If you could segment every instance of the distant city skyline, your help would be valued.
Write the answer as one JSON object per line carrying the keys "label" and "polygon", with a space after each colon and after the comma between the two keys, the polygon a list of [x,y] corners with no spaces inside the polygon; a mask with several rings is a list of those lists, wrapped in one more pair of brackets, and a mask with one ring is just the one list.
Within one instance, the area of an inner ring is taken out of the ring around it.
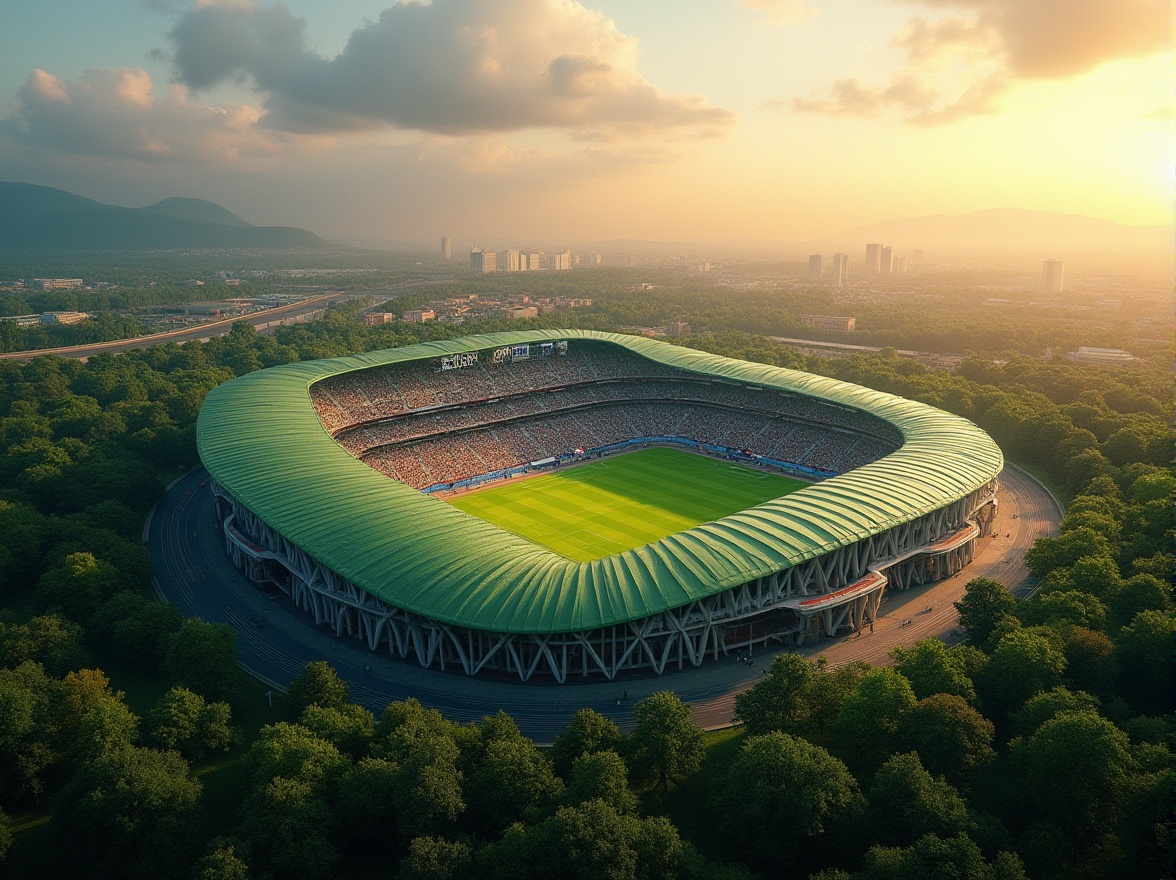
{"label": "distant city skyline", "polygon": [[645,239],[695,241],[810,241],[880,221],[1006,207],[1080,214],[1136,225],[1171,223],[1172,145],[1170,10],[1166,0],[1086,0],[1064,20],[1025,0],[707,0],[683,0],[668,11],[657,3],[456,0],[394,6],[387,0],[338,0],[329,7],[311,0],[111,0],[105,3],[9,1],[4,12],[5,50],[0,59],[0,166],[3,178],[47,185],[116,204],[145,205],[171,195],[210,199],[258,225],[299,225],[320,234],[420,241]]}

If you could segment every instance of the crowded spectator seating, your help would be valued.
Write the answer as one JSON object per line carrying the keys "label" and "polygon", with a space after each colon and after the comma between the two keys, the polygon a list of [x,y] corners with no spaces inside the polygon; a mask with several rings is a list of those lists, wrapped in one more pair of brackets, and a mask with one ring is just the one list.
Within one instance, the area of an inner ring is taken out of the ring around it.
{"label": "crowded spectator seating", "polygon": [[665,437],[735,450],[830,473],[844,472],[884,457],[902,444],[894,428],[870,415],[801,396],[695,376],[614,348],[587,344],[573,347],[568,354],[512,363],[478,363],[463,369],[440,371],[434,360],[409,362],[344,374],[317,383],[310,389],[314,406],[324,426],[346,450],[388,476],[419,489],[449,484],[490,473],[637,439]]}

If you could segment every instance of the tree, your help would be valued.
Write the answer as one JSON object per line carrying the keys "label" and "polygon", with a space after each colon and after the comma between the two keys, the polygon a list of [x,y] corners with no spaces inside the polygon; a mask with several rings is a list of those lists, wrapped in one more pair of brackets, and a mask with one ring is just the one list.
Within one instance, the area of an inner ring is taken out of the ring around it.
{"label": "tree", "polygon": [[4,862],[12,843],[11,820],[2,808],[0,810],[0,862]]}
{"label": "tree", "polygon": [[595,752],[615,750],[620,742],[620,733],[615,723],[594,710],[586,707],[577,711],[563,733],[555,738],[550,754],[556,772],[566,780],[575,760],[585,755]]}
{"label": "tree", "polygon": [[909,648],[897,647],[891,652],[896,670],[910,682],[916,698],[923,699],[937,693],[951,694],[961,697],[969,702],[974,702],[976,697],[974,686],[964,670],[961,655],[951,652],[940,639],[926,639],[917,642]]}
{"label": "tree", "polygon": [[1047,591],[1043,590],[1019,606],[1019,617],[1025,625],[1045,625],[1056,628],[1074,626],[1101,630],[1105,624],[1106,608],[1092,593],[1077,590],[1067,590]]}
{"label": "tree", "polygon": [[1065,712],[1088,711],[1097,713],[1099,709],[1099,700],[1088,693],[1071,691],[1060,686],[1037,694],[1031,698],[1018,710],[1011,715],[1011,724],[1014,734],[1023,737],[1031,736],[1047,721]]}
{"label": "tree", "polygon": [[211,842],[205,855],[197,862],[193,874],[193,880],[250,880],[251,875],[247,864],[238,853],[239,843],[221,838]]}
{"label": "tree", "polygon": [[396,824],[396,806],[400,786],[399,769],[396,764],[384,759],[365,757],[343,775],[339,785],[335,812],[342,836],[349,842],[355,842],[370,846],[387,848],[389,842],[401,839]]}
{"label": "tree", "polygon": [[811,715],[809,692],[816,674],[814,665],[801,656],[790,653],[781,653],[776,655],[766,674],[751,688],[737,695],[735,701],[736,718],[742,720],[750,736],[777,730],[799,735],[807,729]]}
{"label": "tree", "polygon": [[248,752],[247,760],[253,786],[257,788],[278,776],[306,781],[318,793],[333,786],[346,771],[350,762],[330,743],[303,727],[283,722],[265,726]]}
{"label": "tree", "polygon": [[399,880],[458,880],[468,876],[468,871],[472,858],[472,852],[469,845],[461,841],[451,841],[443,838],[426,836],[413,839],[409,846],[408,854],[400,861]]}
{"label": "tree", "polygon": [[1165,712],[1170,708],[1173,674],[1171,658],[1173,633],[1176,629],[1176,618],[1162,611],[1149,610],[1138,613],[1129,624],[1120,631],[1115,639],[1120,691],[1133,705],[1149,713]]}
{"label": "tree", "polygon": [[1041,631],[1028,629],[1009,632],[1001,638],[977,683],[986,711],[990,716],[999,717],[1018,708],[1034,694],[1060,684],[1065,668],[1065,657],[1059,645],[1055,644],[1056,635],[1051,638]]}
{"label": "tree", "polygon": [[994,735],[994,724],[959,697],[946,694],[935,694],[918,702],[901,717],[895,739],[897,749],[916,751],[924,767],[932,774],[945,776],[957,785],[962,785],[968,780],[973,770],[990,762],[995,756],[992,746]]}
{"label": "tree", "polygon": [[928,773],[914,751],[891,756],[877,771],[867,793],[870,823],[876,832],[871,839],[886,845],[910,845],[925,834],[931,833],[946,836],[968,831],[972,824],[966,804],[957,790],[941,776],[937,778]]}
{"label": "tree", "polygon": [[368,710],[358,705],[346,704],[343,708],[325,707],[316,703],[309,706],[303,711],[298,723],[318,736],[332,743],[343,753],[355,759],[367,753],[375,734],[376,725],[373,714]]}
{"label": "tree", "polygon": [[134,592],[125,590],[114,595],[100,607],[91,622],[89,632],[91,642],[96,649],[123,663],[144,665],[155,669],[164,661],[171,637],[182,627],[183,618],[174,606]]}
{"label": "tree", "polygon": [[12,803],[23,797],[39,798],[43,791],[42,775],[53,762],[61,715],[54,683],[37,663],[26,661],[14,669],[0,669],[0,716],[4,721],[0,726],[0,801]]}
{"label": "tree", "polygon": [[[752,864],[780,868],[793,859],[792,849],[802,841],[827,832],[834,826],[851,821],[861,813],[865,804],[856,781],[843,763],[818,746],[779,731],[747,738],[714,793],[715,822],[731,845],[748,854]],[[763,834],[764,827],[773,829],[771,834]]]}
{"label": "tree", "polygon": [[965,584],[965,596],[953,605],[960,615],[960,624],[966,629],[973,644],[985,646],[1002,617],[1014,616],[1016,610],[1017,600],[997,581],[984,577],[974,579]]}
{"label": "tree", "polygon": [[907,679],[893,669],[877,668],[866,673],[855,690],[846,697],[833,728],[833,735],[839,756],[851,766],[873,771],[892,750],[892,743],[902,716],[916,704],[915,695]]}
{"label": "tree", "polygon": [[171,637],[162,668],[173,683],[184,686],[210,700],[220,701],[233,699],[238,690],[239,674],[235,631],[228,624],[211,624],[193,619],[185,621],[179,630]]}
{"label": "tree", "polygon": [[576,759],[572,768],[565,797],[569,804],[585,803],[590,800],[601,800],[611,805],[619,814],[636,814],[638,802],[628,785],[628,770],[623,760],[615,751],[591,752]]}
{"label": "tree", "polygon": [[1063,651],[1066,661],[1066,677],[1072,689],[1087,692],[1100,697],[1107,697],[1113,692],[1116,669],[1113,643],[1104,633],[1076,626],[1068,633]]}
{"label": "tree", "polygon": [[967,835],[960,833],[947,839],[929,833],[907,848],[873,847],[866,854],[858,880],[940,880],[945,877],[957,880],[1025,880],[1024,868],[1016,854],[1000,852],[989,865],[985,863],[981,850]]}
{"label": "tree", "polygon": [[1078,852],[1115,822],[1125,794],[1124,784],[1134,765],[1127,736],[1110,722],[1091,711],[1064,711],[1045,722],[1030,737],[1014,741],[1009,754],[1021,781],[1022,795],[1033,808],[1035,815],[1053,822],[1061,829],[1071,849]]}
{"label": "tree", "polygon": [[120,585],[119,573],[112,564],[87,552],[70,553],[62,562],[46,571],[39,579],[34,594],[34,603],[39,609],[47,611],[58,611],[64,616],[78,623],[86,624],[101,605],[116,592]]}
{"label": "tree", "polygon": [[30,660],[40,663],[49,674],[59,676],[85,665],[88,658],[81,644],[81,627],[73,622],[53,614],[34,617],[23,624],[0,622],[0,666],[12,668]]}
{"label": "tree", "polygon": [[106,753],[126,749],[132,746],[138,738],[139,718],[118,698],[107,698],[88,709],[77,722],[75,735],[76,739],[75,754],[81,762],[89,762]]}
{"label": "tree", "polygon": [[[559,877],[571,880],[672,880],[677,877],[677,870],[682,851],[682,842],[672,825],[662,817],[643,819],[618,813],[611,805],[599,800],[591,800],[583,804],[563,807],[528,832],[517,833],[515,852],[504,848],[493,854],[499,870],[513,868],[513,876]],[[518,855],[523,855],[523,864],[519,864]]]}
{"label": "tree", "polygon": [[161,697],[148,714],[147,719],[150,743],[159,748],[176,750],[189,760],[199,760],[212,751],[226,751],[232,744],[231,709],[228,703],[209,703],[201,696],[185,688],[173,687]]}
{"label": "tree", "polygon": [[349,704],[349,691],[347,685],[327,661],[313,661],[308,663],[291,684],[287,696],[294,717],[300,716],[306,708],[312,705],[318,705],[325,708],[342,709]]}
{"label": "tree", "polygon": [[1025,560],[1032,573],[1039,578],[1058,568],[1071,567],[1081,559],[1089,557],[1104,557],[1109,558],[1113,556],[1109,542],[1105,536],[1088,528],[1076,528],[1063,533],[1055,538],[1039,538],[1031,549],[1025,555]]}
{"label": "tree", "polygon": [[1137,613],[1144,611],[1167,611],[1171,606],[1170,589],[1157,577],[1147,574],[1136,574],[1125,582],[1120,590],[1109,601],[1109,623],[1112,633],[1128,625]]}
{"label": "tree", "polygon": [[177,862],[184,864],[191,848],[195,818],[198,813],[201,784],[190,775],[188,765],[177,753],[132,747],[108,750],[80,768],[58,796],[52,818],[57,840],[69,840],[71,845],[58,850],[66,869],[88,877],[153,878],[169,875]]}
{"label": "tree", "polygon": [[665,795],[669,782],[695,772],[701,764],[704,753],[702,730],[691,718],[691,707],[672,692],[665,691],[654,694],[634,706],[638,726],[628,738],[627,749],[631,759],[630,765],[639,777],[656,781]]}
{"label": "tree", "polygon": [[340,857],[328,837],[333,822],[330,812],[311,783],[306,780],[279,776],[258,785],[244,801],[240,837],[249,849],[251,863],[260,876],[293,880],[310,880],[330,876]]}
{"label": "tree", "polygon": [[533,823],[548,813],[562,793],[563,784],[554,774],[551,764],[530,740],[519,736],[492,740],[487,746],[480,766],[471,774],[465,793],[472,812],[476,817],[480,828],[493,832],[502,830],[514,821],[523,820]]}

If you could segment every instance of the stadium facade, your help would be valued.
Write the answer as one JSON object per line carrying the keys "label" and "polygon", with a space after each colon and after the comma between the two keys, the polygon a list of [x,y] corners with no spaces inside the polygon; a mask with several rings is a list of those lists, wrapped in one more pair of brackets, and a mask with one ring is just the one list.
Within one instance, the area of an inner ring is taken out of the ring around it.
{"label": "stadium facade", "polygon": [[[492,334],[262,370],[226,383],[209,394],[198,420],[198,450],[212,480],[227,553],[252,581],[280,591],[332,632],[426,667],[477,675],[557,681],[691,667],[765,642],[792,644],[855,631],[874,620],[883,592],[948,577],[967,564],[995,514],[1002,453],[972,422],[920,403],[811,374],[746,363],[637,337],[589,331],[523,331]],[[803,490],[607,558],[577,563],[458,510],[430,493],[652,442],[676,444],[810,477],[815,483]]]}

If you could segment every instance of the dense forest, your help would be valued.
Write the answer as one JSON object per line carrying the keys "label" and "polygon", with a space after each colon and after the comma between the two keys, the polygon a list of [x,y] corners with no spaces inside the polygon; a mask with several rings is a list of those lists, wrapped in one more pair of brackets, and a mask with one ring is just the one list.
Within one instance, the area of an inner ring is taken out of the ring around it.
{"label": "dense forest", "polygon": [[884,353],[834,360],[805,357],[749,330],[777,330],[731,313],[694,314],[680,297],[652,291],[619,296],[577,319],[600,328],[652,322],[659,313],[688,318],[698,334],[678,342],[727,355],[822,373],[932,403],[972,419],[1069,502],[1061,533],[1037,543],[1027,559],[1039,588],[1021,603],[996,582],[973,579],[958,607],[967,642],[951,647],[933,639],[894,651],[893,667],[828,666],[783,653],[737,704],[739,728],[704,735],[675,695],[658,693],[637,706],[637,728],[623,735],[609,720],[585,709],[549,749],[539,749],[503,714],[460,726],[413,702],[391,704],[379,717],[351,702],[346,686],[325,663],[310,664],[272,711],[237,666],[233,630],[190,619],[154,599],[141,524],[172,478],[197,464],[193,427],[205,394],[222,381],[263,367],[499,328],[495,324],[363,326],[352,308],[263,336],[244,323],[206,344],[168,345],[80,362],[52,358],[0,363],[0,759],[0,865],[23,877],[364,878],[608,877],[613,878],[977,878],[1161,877],[1172,868],[1172,720],[1171,476],[1166,421],[1170,378],[1154,364],[1111,370],[1024,357],[967,360],[954,375]]}

